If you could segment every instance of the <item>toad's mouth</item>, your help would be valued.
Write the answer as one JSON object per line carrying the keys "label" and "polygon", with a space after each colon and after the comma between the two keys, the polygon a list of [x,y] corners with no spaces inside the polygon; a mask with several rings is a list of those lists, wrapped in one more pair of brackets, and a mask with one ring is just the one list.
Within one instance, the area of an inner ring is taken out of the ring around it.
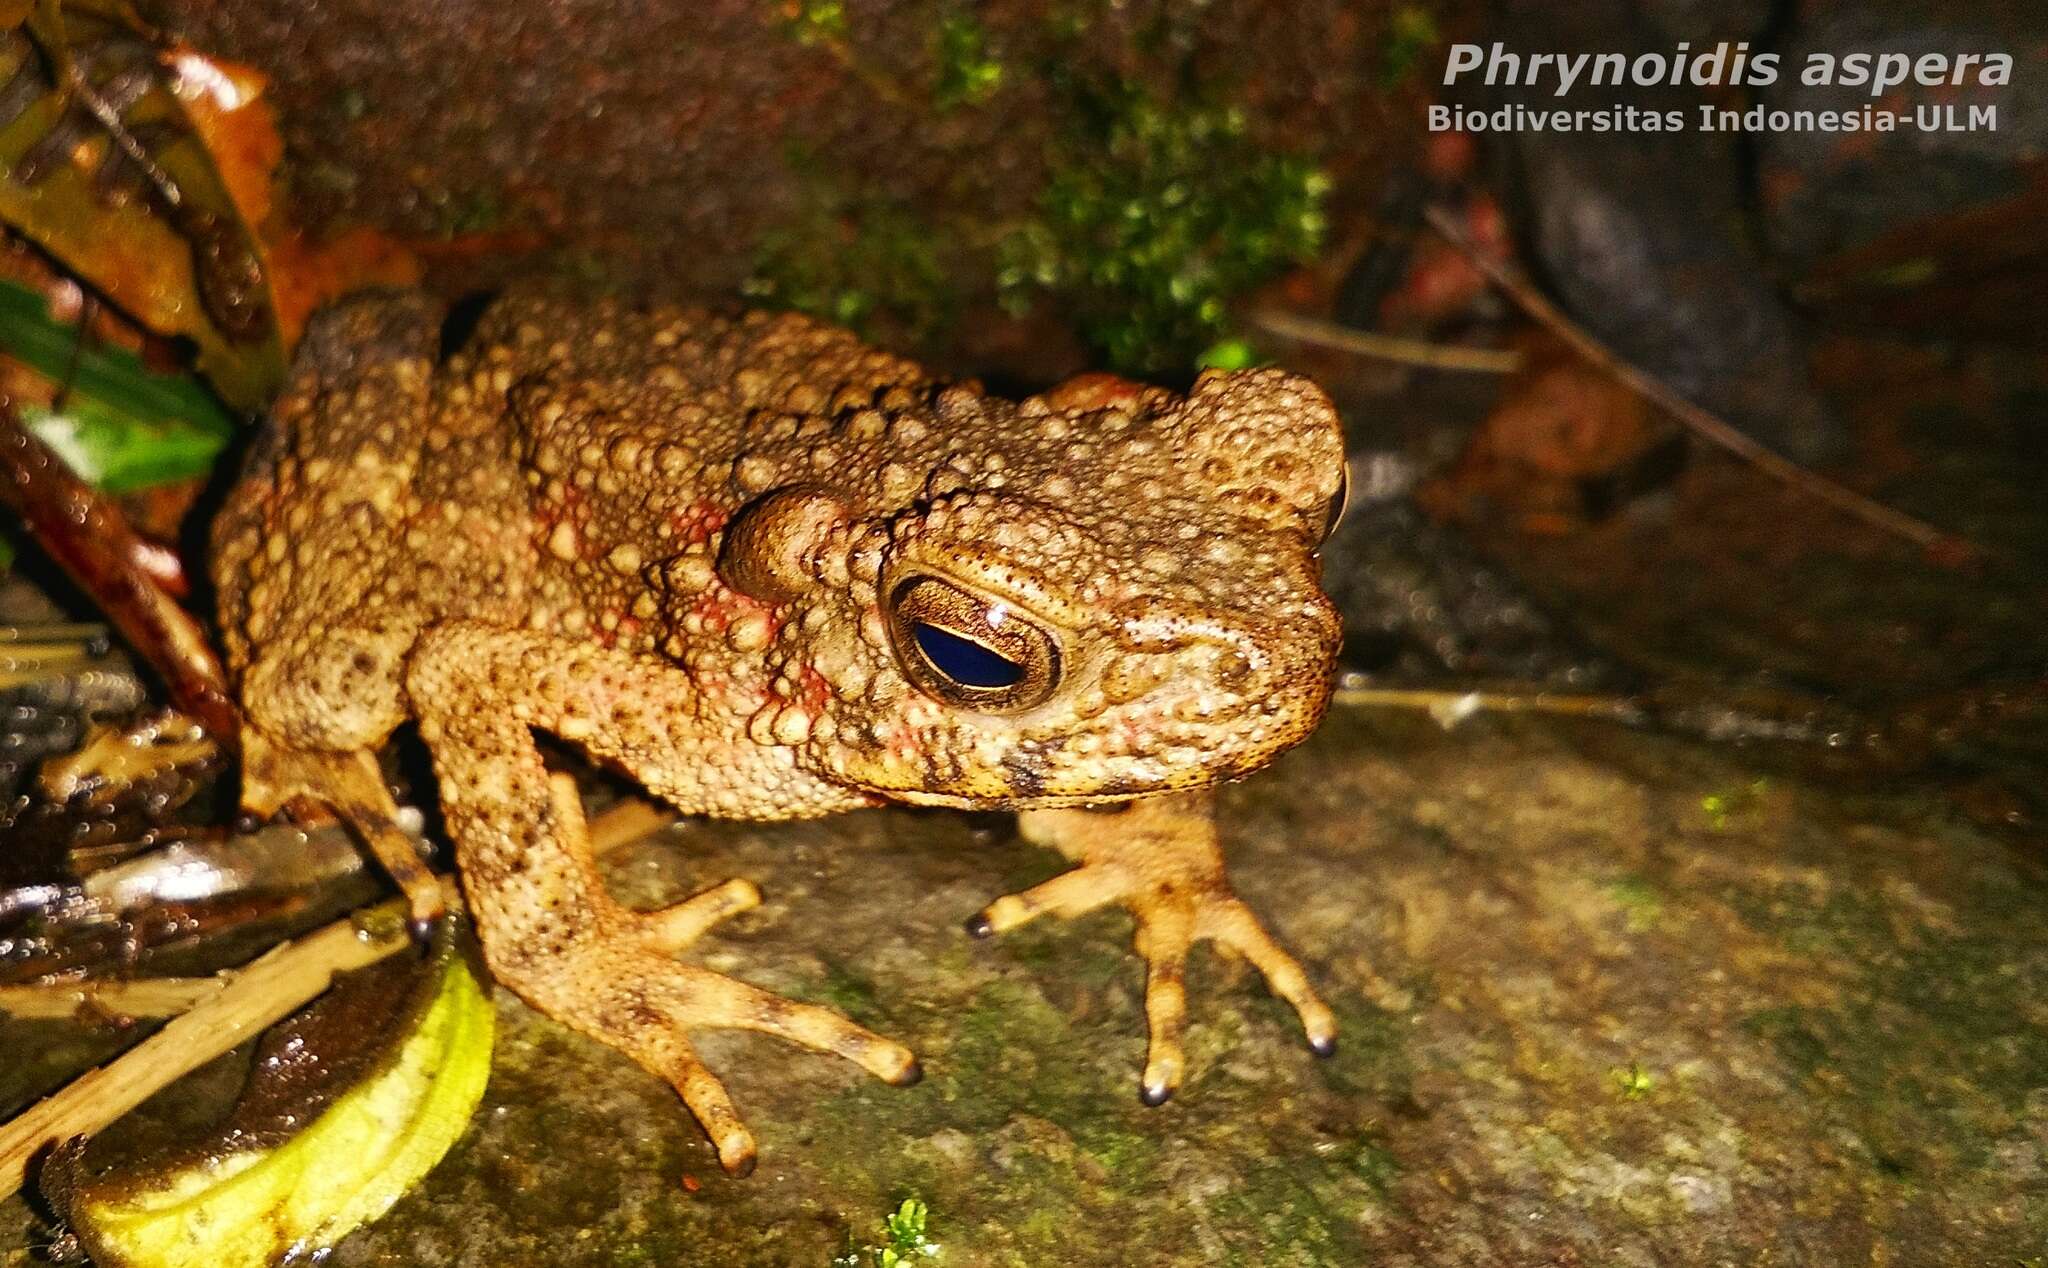
{"label": "toad's mouth", "polygon": [[1244,778],[1307,738],[1327,705],[1327,697],[1308,708],[1297,707],[1291,725],[1273,728],[1248,742],[1241,737],[1224,748],[1176,744],[1162,745],[1158,752],[1076,756],[1066,738],[1022,740],[985,754],[967,768],[933,761],[906,780],[900,767],[896,779],[868,787],[880,797],[907,804],[968,810],[1069,808],[1111,804],[1203,788]]}

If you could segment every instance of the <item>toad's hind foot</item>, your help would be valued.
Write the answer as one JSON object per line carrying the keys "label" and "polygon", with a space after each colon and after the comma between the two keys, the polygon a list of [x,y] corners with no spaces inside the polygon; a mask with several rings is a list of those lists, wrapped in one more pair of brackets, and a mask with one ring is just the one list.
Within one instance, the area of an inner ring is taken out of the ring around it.
{"label": "toad's hind foot", "polygon": [[1185,1065],[1181,1042],[1186,1016],[1185,961],[1193,942],[1207,938],[1244,955],[1258,968],[1273,991],[1296,1008],[1313,1052],[1326,1057],[1335,1051],[1335,1016],[1314,991],[1299,963],[1278,944],[1229,885],[1215,835],[1212,796],[1200,792],[1138,801],[1115,816],[1068,809],[1025,812],[1019,819],[1025,838],[1058,849],[1081,865],[1038,886],[997,900],[968,922],[970,934],[986,936],[1014,928],[1046,913],[1074,917],[1111,902],[1121,902],[1137,920],[1136,948],[1148,969],[1145,1001],[1150,1039],[1140,1093],[1146,1104],[1161,1105],[1180,1084]]}
{"label": "toad's hind foot", "polygon": [[333,752],[296,747],[270,739],[254,725],[245,725],[241,732],[242,807],[266,818],[287,807],[298,817],[318,816],[321,806],[329,810],[359,839],[405,895],[413,928],[422,932],[446,915],[446,891],[421,856],[417,843],[397,823],[398,812],[373,751]]}
{"label": "toad's hind foot", "polygon": [[[902,1086],[917,1082],[921,1072],[911,1051],[826,1009],[795,1002],[715,972],[669,959],[718,922],[758,905],[761,894],[751,882],[735,878],[658,912],[633,912],[606,902],[594,916],[593,934],[560,949],[485,947],[495,973],[511,988],[552,1017],[622,1051],[676,1088],[711,1140],[726,1173],[743,1177],[755,1167],[756,1145],[721,1081],[702,1062],[684,1032],[705,1027],[756,1030],[849,1059],[883,1080]],[[553,816],[565,846],[581,856],[587,851],[581,808],[572,779],[557,775],[549,785]]]}

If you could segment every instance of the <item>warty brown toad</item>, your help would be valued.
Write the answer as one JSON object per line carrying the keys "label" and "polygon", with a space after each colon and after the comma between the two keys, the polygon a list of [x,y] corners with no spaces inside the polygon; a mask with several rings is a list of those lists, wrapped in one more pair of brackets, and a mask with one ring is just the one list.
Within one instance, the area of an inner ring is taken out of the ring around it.
{"label": "warty brown toad", "polygon": [[[1327,398],[1307,381],[1272,369],[1203,376],[1185,396],[1094,376],[1014,404],[941,379],[803,316],[570,306],[534,296],[497,300],[461,352],[437,364],[440,312],[417,295],[352,300],[316,321],[216,528],[215,577],[230,665],[245,712],[244,805],[263,814],[297,802],[329,805],[359,832],[425,920],[440,915],[440,891],[394,818],[375,754],[399,724],[415,720],[433,760],[444,818],[490,970],[540,1011],[614,1046],[675,1086],[734,1174],[752,1167],[754,1140],[686,1037],[696,1027],[747,1027],[838,1054],[897,1084],[917,1078],[912,1052],[843,1018],[673,958],[715,923],[760,901],[752,883],[735,879],[660,912],[631,911],[609,897],[593,861],[575,788],[545,770],[534,733],[558,736],[688,814],[762,819],[802,818],[884,802],[1021,810],[1024,833],[1079,862],[1071,872],[990,905],[968,924],[979,935],[1119,901],[1136,915],[1150,1035],[1142,1095],[1164,1101],[1182,1077],[1183,961],[1204,937],[1244,952],[1293,1006],[1318,1052],[1334,1044],[1333,1015],[1226,882],[1208,787],[1256,769],[1312,731],[1328,702],[1339,627],[1313,558],[1342,481],[1341,431]],[[1083,808],[1136,798],[1117,816]]]}

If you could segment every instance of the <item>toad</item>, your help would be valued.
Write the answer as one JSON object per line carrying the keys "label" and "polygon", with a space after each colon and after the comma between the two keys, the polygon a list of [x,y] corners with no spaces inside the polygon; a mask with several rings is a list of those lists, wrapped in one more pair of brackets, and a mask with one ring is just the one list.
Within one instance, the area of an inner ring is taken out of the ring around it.
{"label": "toad", "polygon": [[1192,942],[1206,938],[1245,954],[1298,1013],[1312,1049],[1333,1049],[1334,1016],[1226,881],[1209,788],[1258,768],[1312,731],[1328,703],[1339,629],[1314,557],[1342,483],[1342,436],[1329,400],[1308,381],[1274,370],[1205,374],[1185,396],[1096,376],[1015,403],[983,394],[807,318],[505,297],[492,304],[461,351],[440,358],[441,314],[422,296],[383,294],[356,299],[317,318],[216,527],[215,577],[230,668],[246,715],[243,802],[254,813],[324,803],[349,824],[404,890],[419,921],[441,916],[441,891],[404,833],[375,755],[397,726],[412,720],[429,751],[465,897],[493,976],[542,1012],[616,1048],[676,1088],[734,1175],[752,1168],[753,1137],[687,1037],[696,1028],[750,1028],[838,1055],[897,1085],[920,1076],[911,1050],[846,1019],[677,959],[707,928],[761,900],[753,883],[734,879],[661,911],[633,911],[607,895],[572,784],[549,777],[534,737],[543,732],[628,775],[684,814],[789,820],[884,803],[1019,810],[1023,833],[1078,863],[1050,882],[995,901],[967,923],[976,936],[1119,902],[1135,915],[1149,1033],[1141,1097],[1159,1104],[1182,1079],[1183,965]]}

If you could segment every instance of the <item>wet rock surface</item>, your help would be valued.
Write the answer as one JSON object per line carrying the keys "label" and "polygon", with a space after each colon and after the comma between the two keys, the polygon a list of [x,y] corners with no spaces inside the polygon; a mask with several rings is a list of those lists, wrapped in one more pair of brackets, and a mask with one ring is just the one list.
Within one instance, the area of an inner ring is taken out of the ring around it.
{"label": "wet rock surface", "polygon": [[[2005,84],[1981,84],[1973,71],[1964,84],[1911,78],[1877,96],[1865,85],[1806,84],[1798,73],[1785,74],[1762,98],[1771,109],[1856,112],[1873,105],[1911,118],[1923,110],[1930,112],[1927,127],[1906,126],[1891,132],[1835,133],[1789,130],[1757,137],[1757,185],[1766,233],[1774,251],[1792,264],[1810,264],[1827,253],[1854,247],[1901,226],[2010,198],[2033,183],[2048,132],[2048,16],[2035,4],[1996,3],[1962,9],[1918,0],[1873,6],[1841,0],[1804,5],[1781,42],[1785,66],[1803,69],[1814,54],[1940,56],[1950,65],[1964,55],[2007,54],[2015,63]],[[1971,111],[1988,111],[1994,126],[1970,126]]]}
{"label": "wet rock surface", "polygon": [[[1250,970],[1199,953],[1191,977],[1190,1080],[1169,1106],[1149,1111],[1135,1097],[1143,1021],[1127,919],[1107,913],[972,944],[957,923],[992,893],[1051,875],[1059,861],[1004,834],[980,840],[962,817],[885,811],[803,826],[687,825],[619,856],[613,881],[634,902],[660,902],[735,874],[758,878],[770,902],[705,945],[703,962],[841,1009],[916,1046],[929,1075],[905,1091],[757,1035],[706,1034],[701,1043],[761,1137],[764,1162],[751,1180],[728,1181],[670,1091],[617,1057],[500,998],[504,1034],[486,1103],[457,1151],[387,1219],[343,1244],[334,1264],[823,1264],[906,1195],[925,1200],[948,1264],[1462,1264],[1984,1263],[2048,1236],[2048,948],[2041,869],[1938,804],[1894,794],[1843,796],[1734,751],[1590,726],[1481,723],[1447,735],[1423,720],[1340,714],[1307,746],[1225,797],[1225,821],[1240,887],[1310,964],[1344,1025],[1338,1055],[1319,1063]],[[128,1131],[195,1117],[188,1089],[159,1098]],[[5,1207],[10,1246],[30,1236],[19,1198]]]}
{"label": "wet rock surface", "polygon": [[[1804,336],[1749,228],[1742,138],[1700,130],[1696,114],[1711,94],[1695,87],[1600,87],[1560,99],[1546,86],[1491,89],[1483,95],[1489,108],[1512,103],[1539,110],[1618,104],[1680,116],[1683,128],[1652,133],[1527,129],[1501,137],[1500,164],[1505,186],[1521,207],[1522,233],[1532,265],[1577,321],[1619,355],[1788,456],[1808,464],[1842,457],[1847,433],[1810,386]],[[1502,3],[1503,30],[1510,47],[1669,54],[1674,42],[1656,19],[1685,23],[1681,11],[1652,15],[1618,0],[1575,0],[1567,5]]]}
{"label": "wet rock surface", "polygon": [[[1419,714],[1337,710],[1310,743],[1223,796],[1225,840],[1240,890],[1305,962],[1341,1019],[1339,1052],[1319,1062],[1251,970],[1201,950],[1191,964],[1190,1078],[1166,1107],[1141,1106],[1142,983],[1126,917],[1111,911],[974,942],[958,926],[991,897],[1053,876],[1062,864],[992,818],[882,810],[796,825],[688,823],[613,858],[614,888],[648,907],[740,874],[759,882],[769,901],[700,944],[701,963],[840,1010],[915,1047],[928,1076],[905,1090],[759,1035],[699,1035],[763,1146],[756,1175],[728,1181],[672,1092],[624,1060],[499,997],[502,1037],[484,1106],[456,1151],[387,1218],[340,1246],[335,1265],[826,1264],[908,1196],[927,1201],[942,1263],[960,1265],[1249,1264],[1975,1265],[2025,1260],[2048,1246],[2048,883],[2038,791],[2048,752],[2038,713],[1897,774],[1855,752],[1718,744],[1564,720],[1479,718],[1448,734]],[[1977,573],[1941,568],[1731,464],[1695,462],[1668,495],[1566,539],[1481,538],[1540,596],[1641,673],[1708,681],[1765,674],[1870,712],[1993,681],[2037,685],[2048,660],[2038,453],[2012,357],[1948,361],[1891,344],[1831,348],[1828,384],[1863,431],[1860,485],[1977,538],[1993,555]],[[125,1043],[120,1033],[2,1023],[9,1110]],[[219,1061],[113,1129],[134,1145],[197,1131],[230,1103],[246,1056]],[[19,1197],[0,1206],[0,1263],[26,1264],[47,1230]]]}

